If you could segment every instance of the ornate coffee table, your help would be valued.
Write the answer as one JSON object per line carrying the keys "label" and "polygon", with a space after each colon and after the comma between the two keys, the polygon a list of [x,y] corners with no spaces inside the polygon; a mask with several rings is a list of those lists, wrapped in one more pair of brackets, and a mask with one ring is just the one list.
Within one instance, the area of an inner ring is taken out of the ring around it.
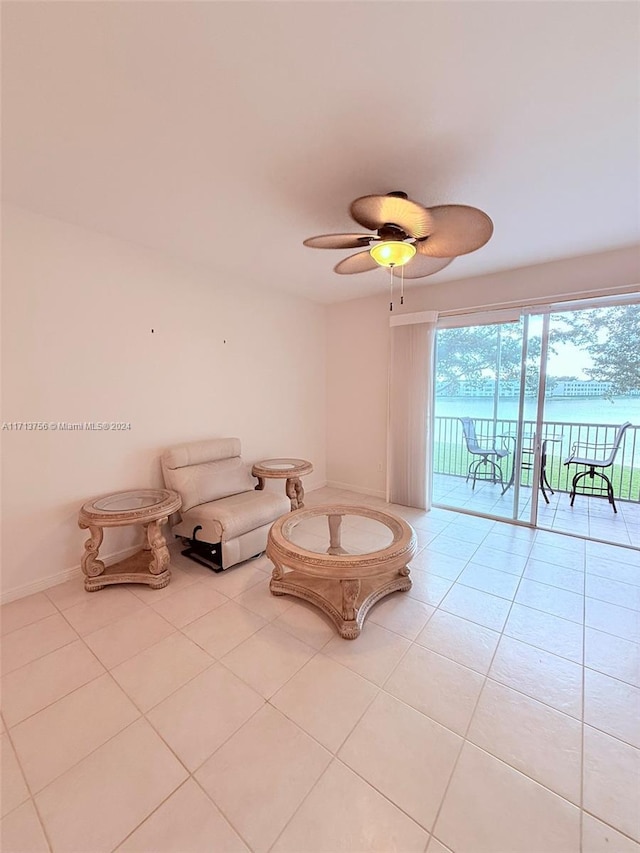
{"label": "ornate coffee table", "polygon": [[330,505],[296,510],[278,519],[269,530],[266,552],[274,564],[270,589],[274,595],[289,594],[306,600],[317,606],[335,622],[342,637],[352,640],[359,636],[367,613],[376,602],[390,593],[411,589],[408,564],[416,553],[417,545],[416,535],[410,525],[399,517],[364,506]]}
{"label": "ornate coffee table", "polygon": [[[155,589],[164,587],[169,583],[171,575],[169,568],[170,555],[161,528],[171,514],[181,507],[181,498],[176,492],[164,489],[143,489],[116,493],[86,502],[80,510],[78,524],[83,529],[89,529],[90,537],[85,544],[85,551],[82,561],[82,569],[85,575],[85,590],[90,591],[100,590],[106,585],[121,583],[145,583]],[[141,524],[145,531],[145,543],[141,551],[108,567],[98,558],[99,549],[103,539],[103,528],[123,525]]]}
{"label": "ornate coffee table", "polygon": [[291,502],[291,509],[295,510],[304,507],[304,490],[300,477],[313,472],[313,467],[311,463],[303,459],[285,458],[277,458],[260,461],[253,465],[251,474],[258,479],[257,491],[264,489],[264,478],[286,478],[285,491]]}

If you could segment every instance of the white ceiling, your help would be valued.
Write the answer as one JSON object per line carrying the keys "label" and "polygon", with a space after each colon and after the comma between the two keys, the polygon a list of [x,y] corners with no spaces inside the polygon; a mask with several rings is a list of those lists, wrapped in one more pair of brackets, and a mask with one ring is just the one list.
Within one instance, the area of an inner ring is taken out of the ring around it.
{"label": "white ceiling", "polygon": [[214,279],[286,289],[325,303],[377,292],[385,285],[384,271],[340,277],[331,268],[350,252],[303,248],[304,237],[330,232],[361,230],[347,215],[350,201],[361,195],[401,189],[423,204],[462,203],[483,208],[494,220],[494,237],[483,249],[454,261],[447,269],[416,284],[447,280],[628,245],[638,240],[639,197],[638,4],[622,2],[389,2],[3,3],[3,192],[6,200],[23,207],[141,244],[209,269]]}

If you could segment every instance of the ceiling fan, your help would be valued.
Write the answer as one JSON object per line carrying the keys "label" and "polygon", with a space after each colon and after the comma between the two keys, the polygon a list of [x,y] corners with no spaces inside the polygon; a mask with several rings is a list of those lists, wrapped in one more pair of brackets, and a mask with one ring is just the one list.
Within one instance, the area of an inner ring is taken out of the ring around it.
{"label": "ceiling fan", "polygon": [[476,208],[463,205],[441,205],[428,208],[409,199],[405,192],[395,191],[384,195],[369,195],[358,198],[350,205],[350,215],[360,225],[377,233],[371,234],[328,234],[305,239],[304,245],[315,248],[345,249],[358,248],[363,250],[340,261],[333,269],[338,274],[350,274],[366,272],[382,266],[391,268],[393,286],[393,269],[401,266],[403,277],[411,279],[424,277],[442,270],[457,256],[477,250],[489,240],[493,232],[493,223],[487,214]]}

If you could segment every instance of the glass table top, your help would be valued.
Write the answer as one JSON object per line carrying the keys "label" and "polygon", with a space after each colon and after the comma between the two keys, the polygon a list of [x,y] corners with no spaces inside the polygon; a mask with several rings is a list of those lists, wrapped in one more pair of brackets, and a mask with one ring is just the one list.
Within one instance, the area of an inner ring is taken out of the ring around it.
{"label": "glass table top", "polygon": [[298,467],[297,464],[290,462],[265,462],[261,463],[260,467],[270,470],[289,470]]}
{"label": "glass table top", "polygon": [[94,501],[92,505],[94,509],[104,512],[109,512],[118,513],[152,507],[161,503],[166,499],[166,494],[155,490],[134,490],[136,491],[124,492],[110,495]]}
{"label": "glass table top", "polygon": [[328,513],[301,518],[288,525],[285,534],[287,540],[298,547],[319,554],[347,554],[351,555],[372,553],[387,548],[394,542],[394,533],[386,524],[379,520],[356,514],[332,515]]}
{"label": "glass table top", "polygon": [[293,476],[302,475],[309,473],[313,470],[311,463],[303,459],[287,457],[278,457],[261,460],[254,465],[254,471],[271,472],[274,474],[285,474],[292,471]]}

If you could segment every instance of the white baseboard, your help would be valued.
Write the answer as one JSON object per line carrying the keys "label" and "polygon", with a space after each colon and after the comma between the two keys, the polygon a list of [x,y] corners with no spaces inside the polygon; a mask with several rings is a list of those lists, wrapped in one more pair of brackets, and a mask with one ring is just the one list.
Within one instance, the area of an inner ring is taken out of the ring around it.
{"label": "white baseboard", "polygon": [[[50,588],[66,581],[77,578],[81,579],[83,575],[80,564],[28,583],[2,593],[0,597],[0,604],[5,604]],[[314,483],[312,488],[305,489],[310,493],[324,487],[329,487],[344,490],[376,497],[385,498],[385,492],[366,488],[336,481],[325,481]],[[104,561],[106,565],[110,565],[135,553],[141,548],[139,544],[106,556],[100,555],[100,559]],[[168,535],[166,540],[170,541]]]}
{"label": "white baseboard", "polygon": [[[5,604],[52,587],[69,580],[83,577],[81,565],[73,567],[4,592],[0,598],[0,604]],[[140,550],[140,545],[138,544],[106,556],[100,555],[100,559],[108,566],[120,560],[125,559]]]}
{"label": "white baseboard", "polygon": [[328,487],[342,490],[351,491],[357,493],[385,499],[386,496],[384,491],[372,489],[342,482],[329,480],[326,484]]}

